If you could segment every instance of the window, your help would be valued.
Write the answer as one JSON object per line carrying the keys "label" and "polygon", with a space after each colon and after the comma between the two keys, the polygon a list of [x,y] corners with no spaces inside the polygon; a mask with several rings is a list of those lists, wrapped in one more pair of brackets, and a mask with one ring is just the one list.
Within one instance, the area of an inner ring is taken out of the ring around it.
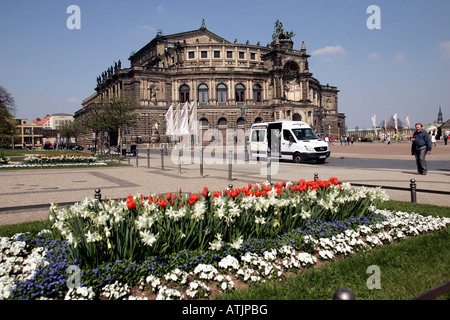
{"label": "window", "polygon": [[207,103],[208,101],[208,86],[204,84],[201,84],[198,89],[198,99],[199,103]]}
{"label": "window", "polygon": [[305,128],[307,129],[293,129],[293,132],[295,136],[296,136],[298,140],[310,140],[319,139],[319,138],[315,132],[310,128]]}
{"label": "window", "polygon": [[256,102],[261,102],[261,95],[262,89],[260,85],[259,84],[255,84],[253,87],[253,101]]}
{"label": "window", "polygon": [[201,58],[207,58],[208,57],[207,52],[208,51],[201,51]]}
{"label": "window", "polygon": [[189,86],[185,85],[185,84],[180,87],[180,102],[183,103],[187,101],[189,101],[189,93],[190,91]]}
{"label": "window", "polygon": [[219,103],[223,103],[227,102],[227,87],[223,84],[219,84],[217,87],[217,100]]}
{"label": "window", "polygon": [[244,59],[245,57],[245,53],[243,52],[239,52],[239,59]]}
{"label": "window", "polygon": [[194,59],[195,57],[195,52],[193,51],[189,51],[188,54],[188,58],[190,59]]}
{"label": "window", "polygon": [[220,58],[220,51],[214,51],[214,58]]}
{"label": "window", "polygon": [[209,123],[207,119],[205,118],[201,118],[199,122],[200,126],[200,129],[205,130],[209,128]]}
{"label": "window", "polygon": [[238,84],[237,86],[236,84],[236,89],[235,94],[236,98],[236,102],[244,102],[245,100],[245,88],[242,84]]}
{"label": "window", "polygon": [[231,59],[232,57],[233,59],[233,52],[231,51],[227,51],[227,58]]}
{"label": "window", "polygon": [[287,141],[295,141],[293,136],[291,132],[288,130],[283,130],[283,139]]}
{"label": "window", "polygon": [[250,52],[251,58],[251,60],[255,60],[256,58],[256,54],[252,52],[251,54]]}
{"label": "window", "polygon": [[253,130],[252,132],[251,141],[254,142],[263,142],[265,138],[265,136],[266,130]]}
{"label": "window", "polygon": [[221,117],[218,121],[218,126],[226,127],[227,125],[227,119],[222,117],[222,119]]}

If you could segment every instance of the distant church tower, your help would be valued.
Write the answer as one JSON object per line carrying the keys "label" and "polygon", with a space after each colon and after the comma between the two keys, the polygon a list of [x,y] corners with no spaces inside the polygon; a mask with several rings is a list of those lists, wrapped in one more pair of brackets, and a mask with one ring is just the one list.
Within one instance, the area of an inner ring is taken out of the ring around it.
{"label": "distant church tower", "polygon": [[437,123],[443,123],[443,118],[441,108],[441,106],[439,106],[439,110],[438,114]]}

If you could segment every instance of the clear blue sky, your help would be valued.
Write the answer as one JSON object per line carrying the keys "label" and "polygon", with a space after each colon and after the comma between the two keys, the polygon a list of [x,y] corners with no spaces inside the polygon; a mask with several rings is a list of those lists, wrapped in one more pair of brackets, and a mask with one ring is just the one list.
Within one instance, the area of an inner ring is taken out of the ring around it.
{"label": "clear blue sky", "polygon": [[[15,98],[18,118],[32,119],[59,112],[72,113],[81,108],[81,101],[95,92],[96,78],[116,61],[121,60],[123,67],[129,67],[128,57],[131,51],[137,51],[153,39],[160,28],[165,35],[198,29],[203,18],[209,30],[230,41],[266,44],[270,42],[276,19],[281,20],[285,30],[294,31],[294,48],[299,50],[303,40],[311,57],[309,61],[310,72],[322,83],[337,86],[340,91],[338,98],[339,110],[347,115],[347,128],[370,128],[372,115],[376,115],[377,123],[397,112],[400,120],[404,122],[409,111],[412,124],[419,121],[425,124],[436,121],[439,105],[446,121],[450,116],[450,0],[391,0],[383,1],[369,0],[277,0],[226,0],[185,0],[163,1],[133,0],[129,1],[105,0],[48,0],[44,1],[18,0],[0,0],[0,85],[6,88]],[[69,5],[77,5],[81,10],[81,29],[68,29],[66,23],[71,14],[66,12]],[[381,29],[368,30],[366,22],[371,15],[366,12],[370,5],[380,6]]]}

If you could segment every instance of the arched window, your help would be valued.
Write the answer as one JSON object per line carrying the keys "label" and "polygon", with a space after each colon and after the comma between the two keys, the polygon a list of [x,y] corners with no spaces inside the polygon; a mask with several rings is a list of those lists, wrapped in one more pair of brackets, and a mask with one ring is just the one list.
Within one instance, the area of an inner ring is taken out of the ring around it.
{"label": "arched window", "polygon": [[245,100],[245,87],[241,84],[237,84],[235,90],[236,103],[237,102],[244,102]]}
{"label": "arched window", "polygon": [[189,101],[189,97],[190,87],[185,84],[180,87],[180,102],[183,103],[187,101]]}
{"label": "arched window", "polygon": [[218,121],[218,126],[225,126],[226,128],[227,124],[227,119],[222,117],[222,119],[221,117]]}
{"label": "arched window", "polygon": [[219,84],[217,87],[217,102],[222,103],[223,103],[227,102],[227,89],[226,85],[222,84]]}
{"label": "arched window", "polygon": [[205,84],[201,84],[198,88],[198,102],[201,103],[207,103],[208,101],[208,86]]}
{"label": "arched window", "polygon": [[253,87],[253,101],[256,102],[261,102],[262,100],[261,96],[262,90],[261,86],[259,84],[255,84]]}
{"label": "arched window", "polygon": [[263,122],[262,119],[263,118],[257,117],[254,122],[255,123],[262,123]]}
{"label": "arched window", "polygon": [[199,121],[201,131],[202,130],[207,130],[209,127],[209,121],[205,118],[201,118]]}

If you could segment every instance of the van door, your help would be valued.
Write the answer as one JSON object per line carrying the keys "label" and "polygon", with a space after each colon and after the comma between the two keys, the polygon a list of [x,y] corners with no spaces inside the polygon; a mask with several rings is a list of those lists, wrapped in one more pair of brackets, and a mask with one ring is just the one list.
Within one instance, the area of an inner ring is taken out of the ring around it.
{"label": "van door", "polygon": [[250,150],[252,157],[266,156],[267,148],[267,125],[254,125],[252,128],[250,140]]}
{"label": "van door", "polygon": [[268,146],[270,146],[271,150],[271,156],[274,157],[280,157],[281,155],[281,133],[282,123],[269,123],[267,136]]}
{"label": "van door", "polygon": [[296,145],[296,140],[294,136],[290,130],[288,129],[283,129],[283,132],[281,144],[281,151],[283,155],[290,159],[294,153]]}

